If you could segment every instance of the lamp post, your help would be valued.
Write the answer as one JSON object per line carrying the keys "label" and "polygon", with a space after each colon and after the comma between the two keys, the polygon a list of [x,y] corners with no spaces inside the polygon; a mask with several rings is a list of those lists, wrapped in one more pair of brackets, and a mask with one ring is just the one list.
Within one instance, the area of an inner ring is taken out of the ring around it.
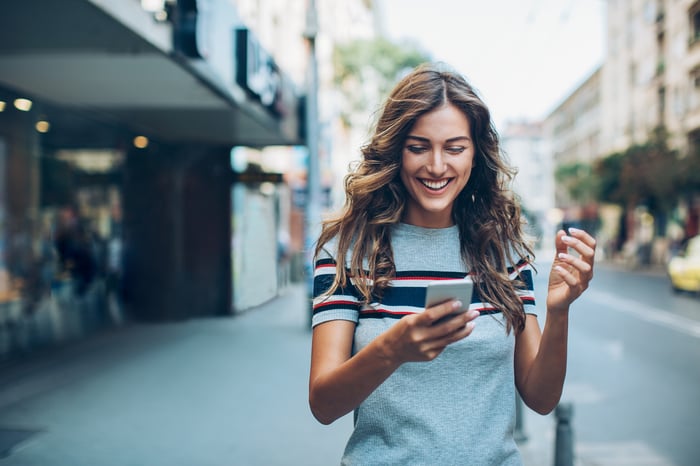
{"label": "lamp post", "polygon": [[309,45],[309,58],[307,74],[306,119],[306,143],[308,150],[306,211],[305,234],[306,262],[308,293],[311,296],[313,279],[313,266],[312,262],[313,246],[320,232],[321,197],[319,151],[318,96],[318,75],[315,42],[318,31],[318,20],[315,0],[308,0],[305,29],[303,34]]}

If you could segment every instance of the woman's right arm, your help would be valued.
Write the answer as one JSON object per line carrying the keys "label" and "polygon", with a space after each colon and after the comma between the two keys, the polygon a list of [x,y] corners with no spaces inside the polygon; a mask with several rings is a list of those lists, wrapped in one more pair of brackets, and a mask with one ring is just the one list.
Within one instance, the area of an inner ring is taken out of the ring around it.
{"label": "woman's right arm", "polygon": [[318,421],[324,424],[329,424],[354,409],[399,366],[398,362],[392,359],[383,342],[384,338],[378,338],[352,358],[351,355],[355,326],[354,322],[343,320],[333,320],[317,325],[313,331],[309,396],[311,411]]}
{"label": "woman's right arm", "polygon": [[457,302],[451,301],[426,309],[424,313],[405,316],[356,354],[352,356],[352,347],[356,323],[343,320],[332,320],[315,326],[313,331],[309,391],[309,401],[312,413],[322,424],[329,424],[356,408],[404,362],[415,361],[429,361],[438,356],[449,344],[467,337],[475,327],[472,320],[480,314],[476,310],[465,313],[433,326],[433,323],[461,306]]}

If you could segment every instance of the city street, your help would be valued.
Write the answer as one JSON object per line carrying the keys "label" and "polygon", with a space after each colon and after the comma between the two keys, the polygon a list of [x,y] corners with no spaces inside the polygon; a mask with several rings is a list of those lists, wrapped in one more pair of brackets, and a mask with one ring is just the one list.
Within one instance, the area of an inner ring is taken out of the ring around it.
{"label": "city street", "polygon": [[[579,228],[596,234],[600,258],[590,287],[570,308],[566,377],[559,407],[544,417],[518,403],[485,410],[494,416],[517,407],[514,436],[527,466],[597,466],[699,466],[700,457],[700,294],[674,292],[664,267],[671,266],[676,289],[698,290],[693,274],[700,237],[700,0],[436,2],[396,0],[223,0],[5,0],[0,23],[0,466],[318,466],[339,464],[353,427],[352,412],[326,427],[313,418],[308,403],[310,351],[309,255],[324,226],[341,250],[388,245],[406,289],[363,318],[400,317],[424,293],[413,284],[431,273],[458,269],[460,263],[424,255],[413,231],[403,236],[383,224],[398,218],[416,228],[435,229],[437,249],[450,251],[447,225],[468,221],[480,229],[468,247],[478,280],[487,281],[496,241],[538,237],[535,290],[539,326],[547,326],[546,297],[557,229]],[[465,351],[454,391],[477,388],[472,380],[494,380],[491,342],[492,312],[483,312],[464,347],[485,358],[483,364]],[[458,443],[490,450],[490,439],[505,437],[478,413],[481,399],[504,402],[497,389],[462,391],[477,402],[433,414],[447,427],[449,414],[479,426],[479,435],[454,435]],[[548,406],[548,388],[558,395],[563,367],[545,356],[532,371],[521,370],[532,406]],[[430,390],[450,393],[445,377],[418,370],[427,390],[411,386],[419,396],[404,396],[406,385],[381,386],[403,402],[425,407]],[[540,354],[564,360],[561,326],[553,326]],[[440,451],[441,428],[425,436],[425,453]],[[325,305],[333,313],[347,303],[342,291]],[[444,355],[431,369],[457,371]],[[366,262],[371,275],[385,266],[382,259]],[[406,449],[407,436],[381,439]],[[399,423],[410,430],[414,421],[404,412]],[[490,385],[514,390],[509,378]]]}
{"label": "city street", "polygon": [[576,305],[570,319],[570,359],[564,397],[575,404],[574,425],[579,457],[591,459],[590,464],[679,465],[697,465],[700,458],[700,446],[696,434],[700,429],[700,298],[688,295],[675,295],[663,273],[631,273],[600,266],[591,287]]}
{"label": "city street", "polygon": [[[305,328],[306,320],[303,287],[290,287],[282,297],[234,318],[204,318],[169,324],[136,325],[102,334],[47,354],[36,354],[24,362],[4,366],[0,376],[0,445],[5,451],[13,439],[20,440],[0,463],[19,466],[142,465],[337,465],[352,424],[350,415],[329,426],[322,426],[311,417],[306,400],[310,334]],[[663,273],[631,272],[600,264],[591,289],[572,309],[569,366],[564,398],[574,405],[573,425],[578,465],[690,466],[697,464],[700,452],[696,434],[700,429],[700,298],[672,294]],[[527,412],[522,420],[528,440],[521,445],[527,466],[552,465],[555,418]],[[542,262],[536,286],[540,297],[544,291],[548,264]]]}

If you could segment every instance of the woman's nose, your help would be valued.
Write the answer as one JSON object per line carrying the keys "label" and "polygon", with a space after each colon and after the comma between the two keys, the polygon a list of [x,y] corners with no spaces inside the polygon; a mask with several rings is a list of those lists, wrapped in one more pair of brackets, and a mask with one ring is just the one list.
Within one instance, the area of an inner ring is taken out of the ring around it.
{"label": "woman's nose", "polygon": [[446,171],[447,167],[445,162],[445,158],[440,150],[434,150],[431,154],[429,162],[428,167],[429,172],[433,175],[441,175]]}

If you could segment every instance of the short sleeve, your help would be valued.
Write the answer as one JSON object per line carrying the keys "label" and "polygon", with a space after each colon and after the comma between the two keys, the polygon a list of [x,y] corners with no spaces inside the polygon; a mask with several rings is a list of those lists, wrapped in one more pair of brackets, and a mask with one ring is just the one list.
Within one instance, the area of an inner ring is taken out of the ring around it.
{"label": "short sleeve", "polygon": [[335,320],[346,320],[358,323],[361,304],[358,292],[348,279],[346,286],[338,287],[330,296],[326,293],[331,287],[336,276],[336,260],[324,249],[321,254],[316,258],[314,270],[313,295],[313,306],[312,327],[324,322]]}
{"label": "short sleeve", "polygon": [[509,273],[510,279],[514,282],[515,288],[523,304],[525,313],[530,314],[537,315],[537,310],[534,291],[533,268],[529,259],[521,259],[515,266],[509,267]]}

